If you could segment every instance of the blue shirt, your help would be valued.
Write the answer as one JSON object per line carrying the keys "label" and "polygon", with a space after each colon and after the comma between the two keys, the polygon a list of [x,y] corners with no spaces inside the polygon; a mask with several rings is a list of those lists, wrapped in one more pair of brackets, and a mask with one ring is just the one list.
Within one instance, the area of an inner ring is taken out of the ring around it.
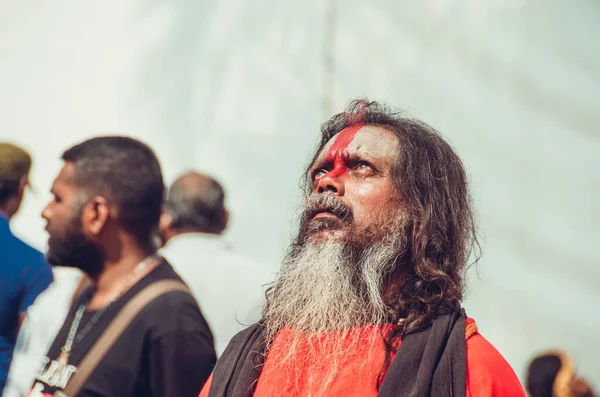
{"label": "blue shirt", "polygon": [[7,377],[10,363],[19,327],[19,315],[26,312],[28,307],[33,303],[36,298],[53,280],[51,267],[46,263],[43,254],[25,243],[13,235],[9,227],[8,220],[4,215],[0,214],[0,394],[1,396]]}

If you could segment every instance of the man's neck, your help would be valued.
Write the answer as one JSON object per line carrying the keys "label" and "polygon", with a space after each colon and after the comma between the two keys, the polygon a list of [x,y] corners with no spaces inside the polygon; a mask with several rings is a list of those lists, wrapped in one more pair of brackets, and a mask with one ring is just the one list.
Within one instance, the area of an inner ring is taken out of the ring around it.
{"label": "man's neck", "polygon": [[216,233],[212,233],[190,228],[191,229],[183,229],[173,230],[168,237],[166,241],[167,244],[171,239],[172,239],[179,236],[186,235],[191,235],[191,234],[207,236],[212,238],[220,236],[220,234]]}
{"label": "man's neck", "polygon": [[92,309],[105,305],[115,292],[127,282],[127,279],[137,266],[152,253],[150,250],[144,250],[139,247],[134,249],[128,249],[126,255],[121,255],[118,259],[105,262],[104,268],[101,274],[94,278],[95,290],[94,295],[88,306]]}

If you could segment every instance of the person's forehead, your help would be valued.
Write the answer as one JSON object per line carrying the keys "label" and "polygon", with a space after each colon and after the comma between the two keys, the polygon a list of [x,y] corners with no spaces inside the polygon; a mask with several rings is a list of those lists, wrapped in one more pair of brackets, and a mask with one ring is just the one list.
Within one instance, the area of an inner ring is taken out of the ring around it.
{"label": "person's forehead", "polygon": [[61,169],[59,173],[55,179],[53,184],[53,188],[74,188],[73,180],[74,174],[74,164],[70,163],[71,162],[66,162]]}
{"label": "person's forehead", "polygon": [[[383,127],[371,125],[364,125],[355,132],[353,136],[347,136],[348,133],[352,134],[351,128],[342,131],[329,140],[320,153],[317,159],[321,161],[333,150],[335,151],[340,150],[344,151],[351,155],[355,155],[369,157],[395,157],[399,149],[399,141],[396,135],[391,131]],[[340,141],[347,141],[347,144],[340,146]]]}

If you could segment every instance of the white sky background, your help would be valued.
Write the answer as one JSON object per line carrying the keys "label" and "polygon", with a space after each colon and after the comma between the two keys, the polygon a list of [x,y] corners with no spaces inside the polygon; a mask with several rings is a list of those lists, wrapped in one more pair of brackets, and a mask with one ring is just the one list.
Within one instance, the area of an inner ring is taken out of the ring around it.
{"label": "white sky background", "polygon": [[361,97],[386,101],[435,126],[453,143],[469,170],[484,248],[478,275],[473,271],[466,307],[482,332],[507,358],[521,378],[530,356],[549,347],[564,347],[575,355],[582,373],[599,383],[600,283],[600,204],[600,111],[600,5],[597,1],[503,0],[456,1],[338,0],[333,54],[333,82],[325,82],[324,66],[326,7],[324,0],[228,0],[118,1],[86,2],[78,0],[20,1],[0,0],[0,138],[26,146],[34,156],[32,180],[39,194],[29,194],[12,228],[32,245],[44,249],[46,236],[39,214],[49,197],[48,189],[61,164],[59,156],[69,146],[96,134],[121,133],[140,138],[152,146],[161,160],[167,183],[188,169],[204,170],[223,180],[233,218],[226,237],[237,250],[261,260],[267,268],[276,269],[291,236],[301,200],[299,178],[317,140],[319,124],[330,115],[323,109],[324,89],[328,87],[336,113],[350,98]]}

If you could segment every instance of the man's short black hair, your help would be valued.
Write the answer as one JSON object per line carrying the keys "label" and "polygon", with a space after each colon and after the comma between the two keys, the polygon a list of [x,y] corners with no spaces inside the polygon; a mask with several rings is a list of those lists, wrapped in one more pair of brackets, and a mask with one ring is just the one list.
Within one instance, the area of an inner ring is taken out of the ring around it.
{"label": "man's short black hair", "polygon": [[171,217],[173,230],[190,230],[207,233],[219,234],[224,230],[227,220],[227,213],[224,205],[225,193],[219,182],[209,176],[194,172],[191,172],[182,176],[172,184],[167,194],[164,210]]}
{"label": "man's short black hair", "polygon": [[63,153],[62,159],[66,162],[72,162],[75,166],[74,183],[90,196],[101,195],[117,208],[119,220],[125,230],[132,234],[140,244],[148,246],[157,230],[164,194],[164,187],[160,165],[153,151],[145,144],[135,139],[119,136],[104,136],[90,139],[72,147]]}

